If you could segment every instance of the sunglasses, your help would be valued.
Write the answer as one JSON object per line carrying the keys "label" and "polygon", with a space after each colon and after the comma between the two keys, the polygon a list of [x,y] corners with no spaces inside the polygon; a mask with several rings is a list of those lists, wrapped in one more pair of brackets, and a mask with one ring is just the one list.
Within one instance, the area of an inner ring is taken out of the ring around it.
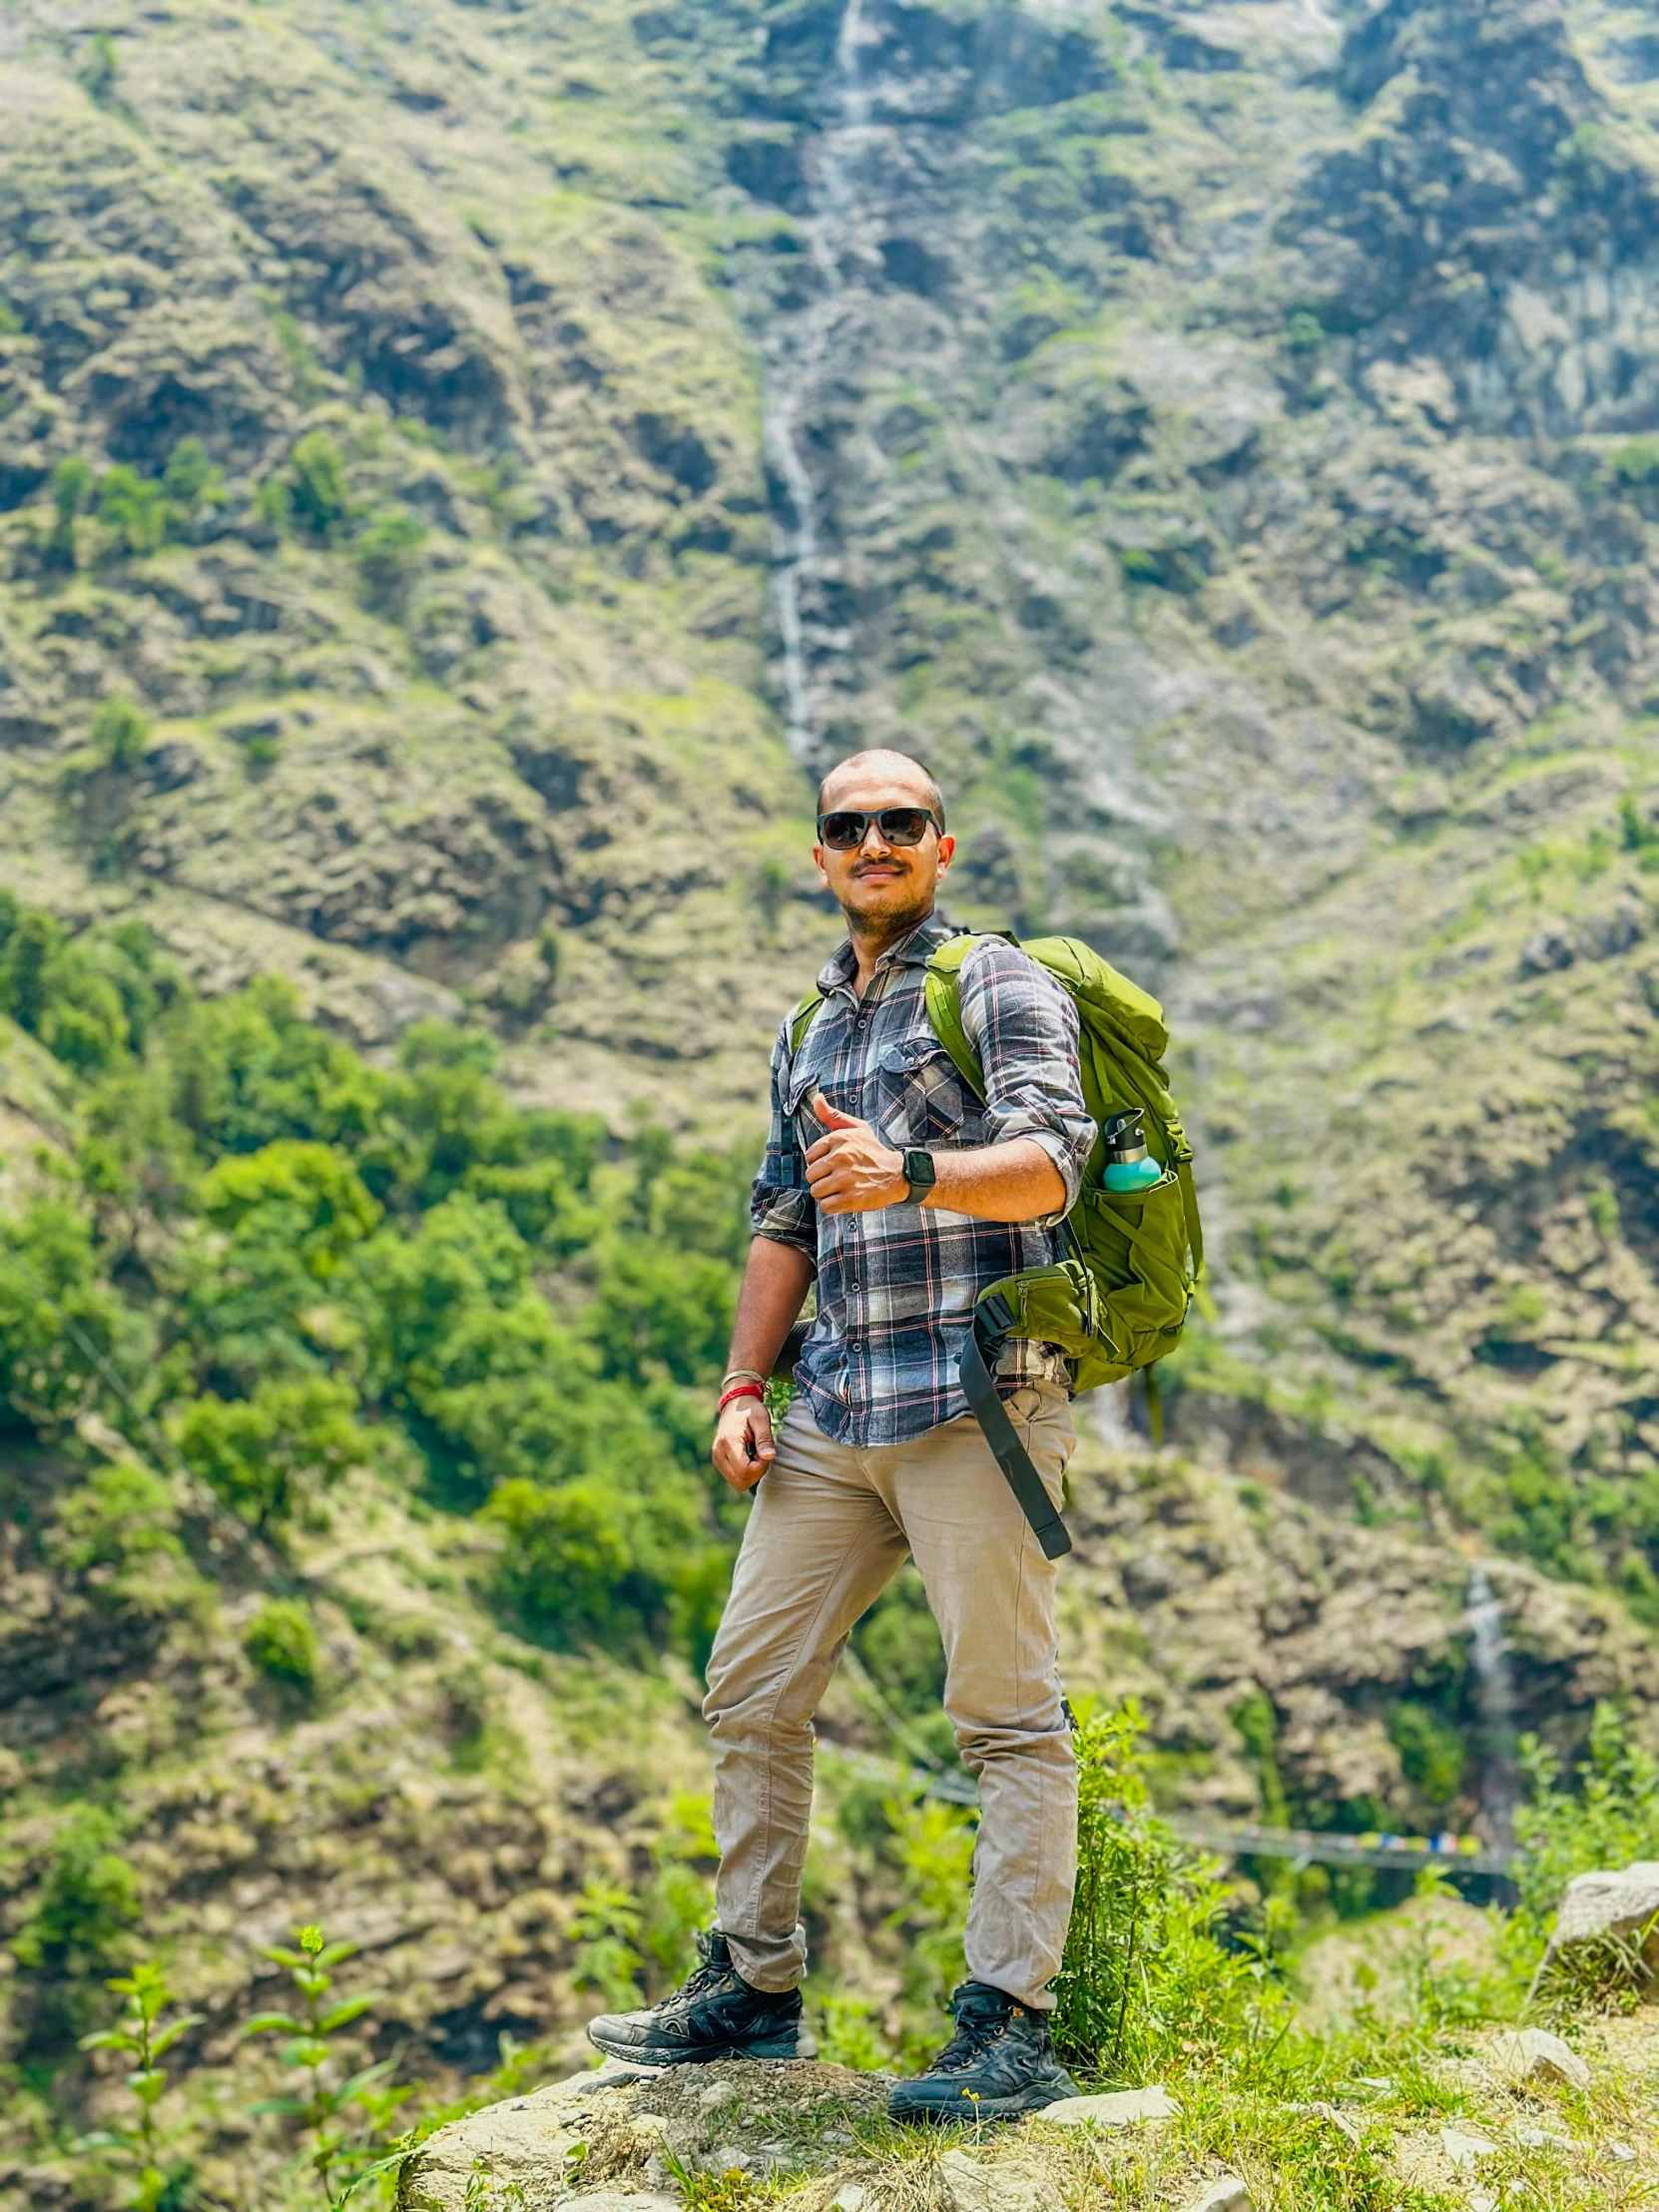
{"label": "sunglasses", "polygon": [[816,818],[820,843],[833,850],[850,851],[861,847],[871,824],[876,826],[883,841],[891,847],[911,847],[921,842],[930,825],[942,835],[942,829],[928,808],[897,806],[871,813],[849,810],[825,813]]}

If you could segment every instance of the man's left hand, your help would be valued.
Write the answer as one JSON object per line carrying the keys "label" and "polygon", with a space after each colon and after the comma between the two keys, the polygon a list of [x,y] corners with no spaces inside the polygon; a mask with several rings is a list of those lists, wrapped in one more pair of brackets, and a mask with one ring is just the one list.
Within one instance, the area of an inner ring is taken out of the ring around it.
{"label": "man's left hand", "polygon": [[826,1214],[834,1215],[878,1210],[903,1201],[909,1193],[901,1153],[883,1144],[868,1123],[845,1114],[831,1106],[821,1092],[813,1096],[813,1112],[829,1132],[812,1145],[805,1158],[810,1194]]}

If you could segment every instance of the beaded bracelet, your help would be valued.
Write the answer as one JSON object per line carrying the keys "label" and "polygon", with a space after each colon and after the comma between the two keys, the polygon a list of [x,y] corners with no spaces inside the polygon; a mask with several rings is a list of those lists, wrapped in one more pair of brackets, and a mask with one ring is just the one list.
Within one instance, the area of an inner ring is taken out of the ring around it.
{"label": "beaded bracelet", "polygon": [[717,1415],[731,1402],[742,1397],[751,1396],[764,1401],[765,1393],[764,1389],[759,1383],[745,1382],[727,1390],[720,1398],[717,1408]]}

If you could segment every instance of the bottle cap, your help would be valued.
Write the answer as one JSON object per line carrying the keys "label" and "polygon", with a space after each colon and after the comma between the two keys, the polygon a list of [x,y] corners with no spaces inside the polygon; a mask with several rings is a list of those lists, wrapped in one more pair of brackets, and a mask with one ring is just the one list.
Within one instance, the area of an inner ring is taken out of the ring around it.
{"label": "bottle cap", "polygon": [[1102,1132],[1107,1160],[1116,1163],[1134,1162],[1149,1157],[1144,1132],[1144,1108],[1136,1108],[1113,1117],[1104,1124]]}

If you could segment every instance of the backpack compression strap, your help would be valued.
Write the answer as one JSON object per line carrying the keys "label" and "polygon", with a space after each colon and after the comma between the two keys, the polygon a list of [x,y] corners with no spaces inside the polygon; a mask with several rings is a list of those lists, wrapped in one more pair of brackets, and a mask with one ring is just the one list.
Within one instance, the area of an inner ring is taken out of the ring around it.
{"label": "backpack compression strap", "polygon": [[979,1301],[959,1358],[958,1376],[964,1394],[999,1465],[1046,1557],[1055,1560],[1073,1547],[1068,1532],[1014,1426],[993,1382],[992,1369],[1014,1317],[1000,1297],[994,1294]]}

